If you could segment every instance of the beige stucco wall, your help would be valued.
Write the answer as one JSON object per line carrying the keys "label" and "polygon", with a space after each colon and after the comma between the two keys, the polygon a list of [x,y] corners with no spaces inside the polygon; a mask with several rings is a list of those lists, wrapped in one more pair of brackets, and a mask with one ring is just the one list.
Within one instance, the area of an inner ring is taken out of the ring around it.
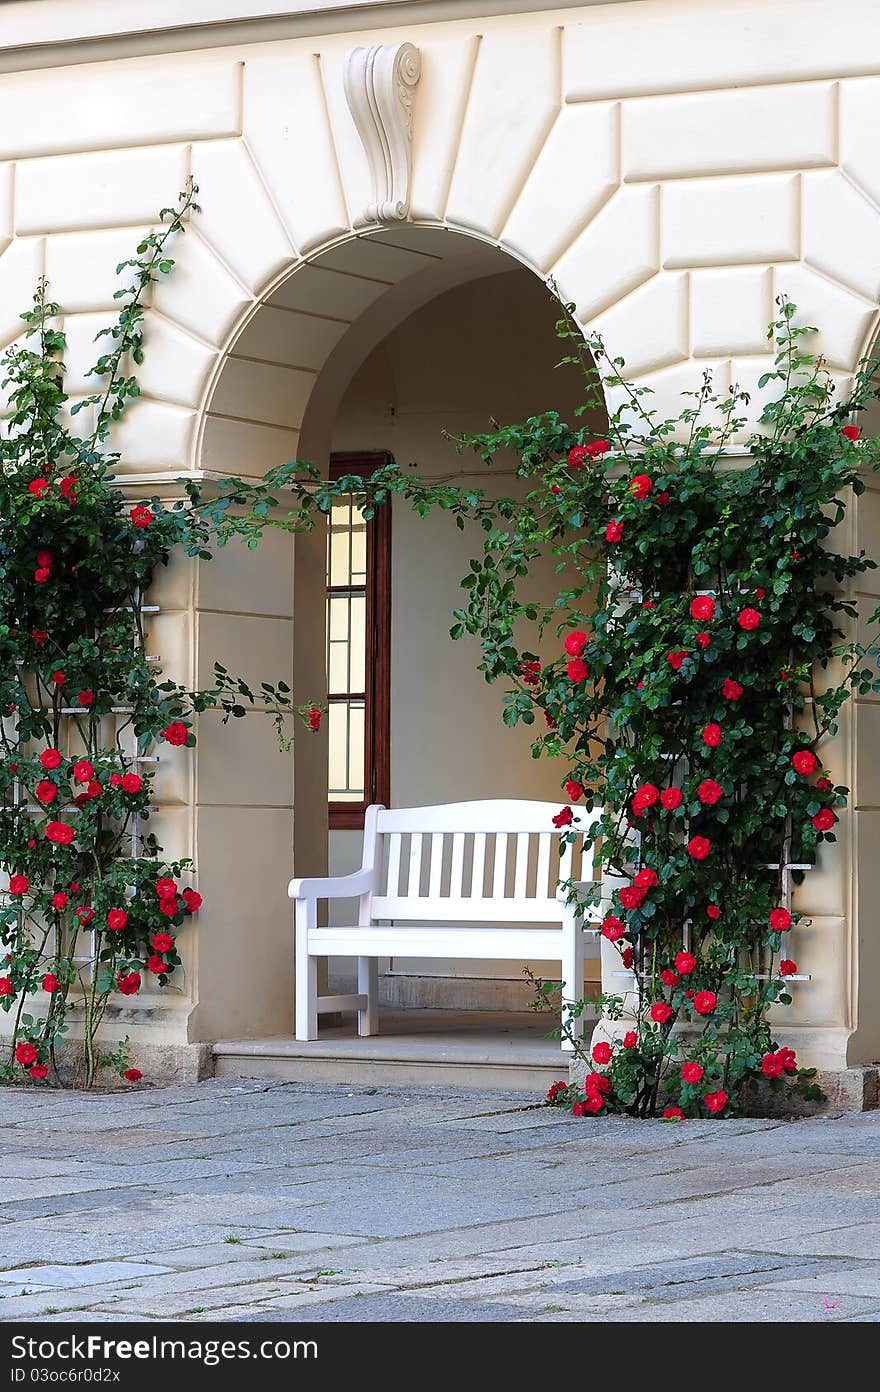
{"label": "beige stucco wall", "polygon": [[[143,399],[118,433],[132,488],[200,469],[256,473],[299,449],[319,455],[328,447],[337,403],[358,363],[421,302],[487,268],[448,264],[443,248],[416,262],[402,243],[395,252],[350,242],[354,222],[373,195],[366,160],[343,97],[342,59],[355,43],[412,40],[423,56],[413,144],[412,222],[426,233],[443,226],[468,234],[468,249],[495,246],[559,287],[585,325],[603,330],[638,378],[655,386],[661,407],[708,364],[752,387],[769,363],[763,331],[775,293],[787,291],[822,329],[821,346],[842,383],[876,329],[880,271],[880,8],[861,0],[647,0],[560,8],[461,4],[344,5],[306,6],[285,19],[277,5],[189,0],[157,9],[152,25],[128,3],[5,4],[0,123],[0,343],[14,341],[33,280],[44,270],[63,311],[72,381],[81,392],[93,335],[112,309],[113,269],[192,170],[202,187],[203,209],[180,248],[174,281],[157,289],[150,309]],[[175,845],[195,851],[208,901],[181,1002],[167,1008],[170,1034],[198,1035],[290,1026],[289,979],[279,957],[288,929],[282,893],[295,835],[308,855],[318,855],[321,828],[290,831],[297,770],[279,772],[258,722],[242,743],[238,777],[208,727],[198,754],[163,768],[163,820]],[[874,919],[874,702],[862,702],[838,741],[840,770],[857,773],[857,829],[844,822],[839,847],[804,896],[815,920],[798,953],[815,980],[797,991],[795,1016],[809,1052],[825,1066],[880,1054]],[[174,670],[203,665],[220,635],[257,666],[267,653],[314,663],[295,593],[310,594],[310,568],[280,546],[233,583],[236,596],[212,604],[207,576],[170,576],[159,651]],[[880,546],[874,494],[859,511],[863,545]],[[239,890],[246,873],[260,881],[259,904]],[[227,845],[235,848],[237,883],[231,883]],[[318,269],[303,261],[330,253]]]}

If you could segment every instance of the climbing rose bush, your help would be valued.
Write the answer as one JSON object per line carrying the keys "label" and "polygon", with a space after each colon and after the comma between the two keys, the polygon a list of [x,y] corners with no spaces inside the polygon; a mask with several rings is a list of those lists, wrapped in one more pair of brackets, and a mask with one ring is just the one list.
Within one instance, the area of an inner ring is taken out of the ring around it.
{"label": "climbing rose bush", "polygon": [[[602,1019],[591,1044],[575,1044],[586,1084],[555,1083],[546,1100],[581,1117],[621,1111],[640,1117],[725,1117],[741,1107],[756,1082],[818,1096],[813,1074],[773,1038],[808,928],[786,889],[803,877],[823,844],[831,841],[849,791],[826,763],[840,710],[853,691],[876,692],[875,649],[854,639],[856,611],[846,586],[875,561],[836,549],[835,536],[879,451],[851,421],[874,395],[870,362],[859,368],[850,400],[840,401],[791,304],[782,300],[771,331],[776,361],[759,383],[764,402],[758,425],[733,457],[730,446],[744,439],[746,397],[735,388],[719,395],[709,375],[673,421],[656,414],[647,389],[628,383],[598,337],[584,344],[568,319],[561,326],[587,382],[585,409],[601,410],[600,376],[620,405],[596,440],[552,413],[466,441],[490,463],[501,449],[514,449],[532,486],[523,505],[488,522],[484,553],[464,580],[470,603],[457,613],[453,637],[469,631],[481,640],[485,677],[507,683],[504,717],[508,724],[540,722],[532,753],[559,762],[566,802],[553,821],[571,837],[583,829],[604,882],[600,933],[619,960],[621,991],[601,997]],[[563,587],[549,606],[521,596],[535,565],[548,551],[556,555]],[[556,634],[557,655],[546,661],[516,639],[530,623],[538,635]],[[585,911],[591,901],[571,885],[571,899]],[[540,984],[541,1002],[553,1000],[552,985]]]}
{"label": "climbing rose bush", "polygon": [[[275,500],[264,486],[231,481],[209,500],[194,488],[168,508],[158,498],[127,505],[113,479],[120,459],[108,446],[112,427],[139,392],[130,367],[142,362],[142,296],[153,280],[172,271],[167,243],[182,231],[197,190],[191,184],[121,270],[129,275],[117,320],[100,335],[108,344],[94,366],[95,394],[71,405],[64,391],[64,335],[54,327],[59,311],[41,282],[24,321],[24,337],[3,357],[9,408],[0,442],[0,864],[9,881],[0,901],[0,1007],[11,1020],[9,1055],[0,1077],[45,1085],[58,1078],[56,1048],[72,1022],[83,1041],[84,1082],[92,1084],[99,1062],[95,1041],[108,1008],[133,1000],[148,980],[164,989],[180,970],[179,933],[202,905],[189,860],[166,860],[149,822],[157,763],[195,744],[194,717],[204,709],[220,710],[225,718],[244,716],[257,697],[218,663],[213,688],[194,691],[164,677],[148,654],[142,603],[152,577],[178,547],[205,560],[235,535],[255,546]],[[281,733],[292,715],[319,729],[322,707],[295,705],[288,686],[262,683],[259,704],[274,714]],[[121,1046],[110,1058],[121,1078],[139,1081]],[[284,525],[296,530],[299,518],[289,514]]]}

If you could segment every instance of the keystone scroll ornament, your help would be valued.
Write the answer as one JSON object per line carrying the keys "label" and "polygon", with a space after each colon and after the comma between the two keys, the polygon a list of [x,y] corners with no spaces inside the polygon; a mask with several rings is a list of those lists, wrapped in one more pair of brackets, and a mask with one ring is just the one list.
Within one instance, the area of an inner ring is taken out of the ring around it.
{"label": "keystone scroll ornament", "polygon": [[373,200],[354,221],[356,226],[407,221],[410,212],[413,127],[415,92],[421,73],[420,51],[410,43],[356,47],[345,56],[344,87],[347,102],[369,162],[373,185]]}

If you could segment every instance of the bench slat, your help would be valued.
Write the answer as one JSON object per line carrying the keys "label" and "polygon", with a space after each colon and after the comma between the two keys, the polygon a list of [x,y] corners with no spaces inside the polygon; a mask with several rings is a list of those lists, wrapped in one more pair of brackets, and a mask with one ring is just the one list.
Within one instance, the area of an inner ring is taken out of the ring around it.
{"label": "bench slat", "polygon": [[486,851],[486,832],[476,832],[473,839],[473,852],[470,897],[480,899],[484,898],[485,855]]}
{"label": "bench slat", "polygon": [[410,839],[409,868],[407,893],[411,898],[418,897],[420,893],[422,858],[422,850],[423,834],[419,832],[412,832]]}
{"label": "bench slat", "polygon": [[565,907],[555,899],[545,899],[444,898],[432,899],[428,897],[410,898],[404,895],[392,896],[373,896],[371,910],[373,918],[406,921],[432,921],[442,923],[498,923],[561,922]]}
{"label": "bench slat", "polygon": [[449,894],[453,898],[461,898],[463,891],[463,881],[465,838],[464,833],[456,832],[452,838],[452,850],[450,884]]}
{"label": "bench slat", "polygon": [[431,833],[431,849],[430,874],[428,891],[429,897],[436,898],[440,896],[443,861],[444,837],[443,833]]}
{"label": "bench slat", "polygon": [[391,957],[404,956],[499,960],[513,959],[536,963],[544,960],[561,961],[563,938],[562,929],[547,929],[433,928],[416,931],[412,928],[371,926],[359,928],[319,928],[309,932],[309,951],[316,956],[358,956]]}
{"label": "bench slat", "polygon": [[493,899],[503,899],[505,895],[508,846],[508,832],[498,832],[495,836],[495,851],[492,894]]}
{"label": "bench slat", "polygon": [[394,833],[389,836],[389,851],[387,889],[389,894],[398,894],[400,887],[400,868],[402,837],[400,833]]}
{"label": "bench slat", "polygon": [[523,899],[527,897],[530,843],[530,835],[526,832],[519,832],[516,837],[515,853],[516,859],[514,886],[514,898]]}
{"label": "bench slat", "polygon": [[541,834],[538,839],[538,850],[536,888],[536,896],[541,897],[548,893],[549,885],[550,860],[551,846],[553,838],[548,834]]}

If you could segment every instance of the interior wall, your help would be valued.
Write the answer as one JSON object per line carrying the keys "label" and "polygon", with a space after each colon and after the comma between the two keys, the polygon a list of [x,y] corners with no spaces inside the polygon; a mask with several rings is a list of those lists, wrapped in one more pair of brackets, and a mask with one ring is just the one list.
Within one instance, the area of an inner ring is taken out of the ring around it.
{"label": "interior wall", "polygon": [[[559,309],[544,285],[528,272],[517,269],[447,291],[413,314],[372,352],[353,379],[338,411],[332,447],[336,450],[388,449],[401,467],[421,476],[467,482],[497,495],[523,493],[512,456],[489,470],[474,453],[459,454],[445,435],[489,429],[490,417],[507,424],[552,407],[571,420],[583,393],[577,369],[555,367],[565,350],[554,332]],[[459,584],[471,557],[481,553],[483,534],[477,526],[460,533],[448,515],[439,513],[424,520],[402,503],[394,504],[392,530],[391,795],[394,807],[491,797],[561,799],[562,765],[530,756],[536,726],[508,729],[501,721],[503,685],[488,686],[478,668],[479,648],[473,639],[449,640],[452,611],[465,600]],[[383,981],[383,997],[390,1002],[459,1005],[521,1004],[527,995],[520,963],[409,962],[397,958]],[[360,865],[362,837],[360,832],[330,833],[330,873],[344,874]],[[542,600],[555,594],[557,579],[549,562],[529,591]],[[343,922],[350,905],[335,907],[335,921]],[[536,963],[532,967],[553,974],[557,967]],[[351,969],[341,972],[340,985],[351,978]],[[416,976],[420,985],[393,979]]]}

